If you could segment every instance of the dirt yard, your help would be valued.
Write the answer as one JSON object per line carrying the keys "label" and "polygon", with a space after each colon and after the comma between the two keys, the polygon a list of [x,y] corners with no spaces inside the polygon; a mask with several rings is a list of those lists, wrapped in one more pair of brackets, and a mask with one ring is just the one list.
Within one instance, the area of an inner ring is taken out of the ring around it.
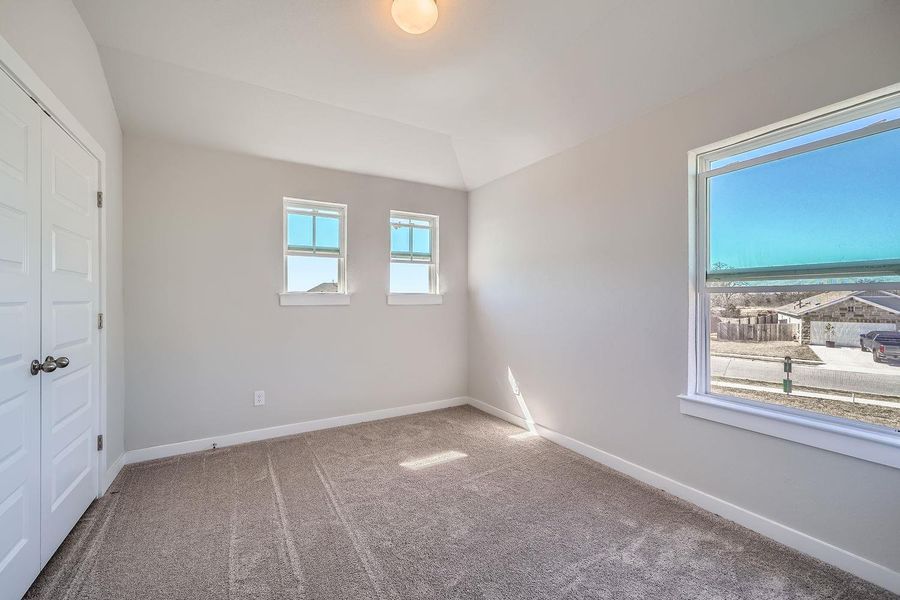
{"label": "dirt yard", "polygon": [[819,357],[810,347],[805,345],[801,346],[795,342],[785,341],[765,342],[733,341],[720,341],[713,339],[711,343],[711,354],[734,354],[752,356],[761,356],[782,358],[789,355],[792,359],[801,359],[819,361]]}
{"label": "dirt yard", "polygon": [[[900,432],[900,403],[894,408],[854,403],[838,400],[810,398],[784,394],[740,389],[718,386],[713,381],[711,389],[714,393],[729,396],[735,396],[772,404],[790,407],[838,417],[860,421],[871,424],[885,426]],[[760,382],[746,382],[758,385]]]}

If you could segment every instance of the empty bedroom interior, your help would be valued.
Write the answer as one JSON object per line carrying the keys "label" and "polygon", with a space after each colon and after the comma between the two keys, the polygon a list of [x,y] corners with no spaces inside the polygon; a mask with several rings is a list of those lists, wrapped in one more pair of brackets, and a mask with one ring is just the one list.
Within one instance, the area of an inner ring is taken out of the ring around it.
{"label": "empty bedroom interior", "polygon": [[900,592],[900,0],[345,0],[0,0],[0,599],[345,598],[896,598]]}

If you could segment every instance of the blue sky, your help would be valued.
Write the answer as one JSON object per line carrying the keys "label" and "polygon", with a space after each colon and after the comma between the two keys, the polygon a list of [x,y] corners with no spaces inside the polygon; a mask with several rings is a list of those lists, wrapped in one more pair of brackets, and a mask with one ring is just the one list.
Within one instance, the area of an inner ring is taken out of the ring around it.
{"label": "blue sky", "polygon": [[289,256],[287,265],[288,291],[308,291],[322,283],[338,282],[338,258],[302,256]]}
{"label": "blue sky", "polygon": [[[709,183],[710,226],[710,265],[720,261],[732,268],[809,264],[859,260],[900,259],[900,128],[890,131],[710,178]],[[833,135],[837,127],[815,134],[819,139]],[[758,155],[770,153],[772,148],[754,152]],[[813,141],[805,136],[803,143]]]}
{"label": "blue sky", "polygon": [[[399,227],[391,226],[391,252],[409,253],[410,249],[410,227]],[[413,252],[418,253],[428,253],[430,250],[430,229],[412,228],[412,240]]]}
{"label": "blue sky", "polygon": [[407,263],[391,263],[390,268],[390,291],[393,293],[429,293],[429,265],[425,264]]}
{"label": "blue sky", "polygon": [[[311,246],[313,241],[313,216],[305,214],[292,213],[288,215],[288,244],[294,246]],[[316,247],[321,248],[337,249],[339,244],[340,230],[338,218],[319,215],[315,218],[316,230]]]}

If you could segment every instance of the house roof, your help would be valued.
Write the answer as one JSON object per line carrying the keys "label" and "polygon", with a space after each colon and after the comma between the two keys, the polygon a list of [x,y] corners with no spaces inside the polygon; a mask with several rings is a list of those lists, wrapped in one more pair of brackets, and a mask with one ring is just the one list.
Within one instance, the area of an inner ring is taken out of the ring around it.
{"label": "house roof", "polygon": [[900,314],[900,296],[892,295],[886,296],[867,296],[857,295],[856,298],[861,301],[871,304],[895,314]]}
{"label": "house roof", "polygon": [[797,317],[818,310],[826,306],[837,303],[860,293],[860,292],[835,291],[833,292],[824,292],[780,307],[775,310],[779,313]]}
{"label": "house roof", "polygon": [[307,291],[313,293],[327,292],[328,293],[334,293],[338,291],[338,287],[337,283],[333,282],[326,282],[318,285]]}
{"label": "house roof", "polygon": [[887,292],[858,292],[837,291],[821,293],[777,308],[776,312],[790,316],[798,317],[837,303],[852,297],[862,302],[878,307],[895,314],[900,314],[900,296]]}

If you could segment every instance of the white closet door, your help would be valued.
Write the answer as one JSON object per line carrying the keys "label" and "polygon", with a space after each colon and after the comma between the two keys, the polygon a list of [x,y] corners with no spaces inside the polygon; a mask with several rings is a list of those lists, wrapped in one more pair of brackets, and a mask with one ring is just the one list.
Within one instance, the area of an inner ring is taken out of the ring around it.
{"label": "white closet door", "polygon": [[21,598],[40,569],[40,377],[31,375],[30,364],[40,354],[40,301],[41,123],[43,114],[34,102],[4,73],[0,72],[0,599]]}
{"label": "white closet door", "polygon": [[99,232],[97,198],[99,171],[98,161],[45,115],[42,130],[42,311],[41,357],[52,356],[59,364],[61,356],[68,359],[68,366],[41,375],[42,503],[42,564],[46,563],[95,497],[98,489],[96,437],[97,433],[99,380],[99,343],[97,325],[99,290]]}

